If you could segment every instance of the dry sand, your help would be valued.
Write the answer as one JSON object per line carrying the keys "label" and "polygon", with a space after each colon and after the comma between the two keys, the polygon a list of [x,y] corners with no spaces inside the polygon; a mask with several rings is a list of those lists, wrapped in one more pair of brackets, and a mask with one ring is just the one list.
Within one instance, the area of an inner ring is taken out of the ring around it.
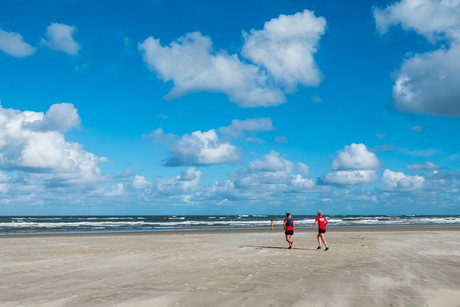
{"label": "dry sand", "polygon": [[316,250],[316,234],[312,232],[295,233],[295,250],[288,250],[283,233],[277,230],[270,233],[224,233],[137,235],[6,237],[0,238],[0,306],[357,306],[426,306],[441,307],[460,306],[460,231],[444,231],[342,232],[329,230],[326,236],[330,251]]}

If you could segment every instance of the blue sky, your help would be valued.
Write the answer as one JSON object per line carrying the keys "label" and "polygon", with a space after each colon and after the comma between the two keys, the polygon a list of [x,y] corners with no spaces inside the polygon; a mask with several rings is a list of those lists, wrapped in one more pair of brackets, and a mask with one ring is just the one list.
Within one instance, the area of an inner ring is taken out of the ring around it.
{"label": "blue sky", "polygon": [[388,2],[356,1],[352,4],[341,1],[129,1],[28,1],[0,0],[0,214],[230,214],[255,213],[278,214],[288,210],[298,214],[310,214],[320,208],[329,214],[458,214],[460,210],[460,148],[459,143],[460,91],[458,87],[460,66],[460,5],[454,1],[406,0]]}

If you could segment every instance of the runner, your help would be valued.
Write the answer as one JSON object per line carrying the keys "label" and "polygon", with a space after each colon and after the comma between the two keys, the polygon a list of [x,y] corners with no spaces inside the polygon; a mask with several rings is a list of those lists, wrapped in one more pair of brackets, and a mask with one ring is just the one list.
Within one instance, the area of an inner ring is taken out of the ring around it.
{"label": "runner", "polygon": [[293,219],[292,221],[291,215],[290,213],[286,213],[286,218],[284,221],[283,226],[285,230],[286,241],[289,243],[289,249],[292,249],[294,245],[295,242],[290,240],[292,239],[291,238],[294,233],[294,229],[295,225]]}
{"label": "runner", "polygon": [[327,219],[324,217],[323,216],[323,212],[320,210],[316,212],[318,216],[315,221],[314,225],[316,225],[318,222],[318,233],[317,237],[319,246],[318,247],[317,249],[321,249],[321,240],[323,241],[326,248],[325,249],[326,252],[329,248],[326,241],[325,240],[324,235],[326,232],[326,226],[328,223]]}

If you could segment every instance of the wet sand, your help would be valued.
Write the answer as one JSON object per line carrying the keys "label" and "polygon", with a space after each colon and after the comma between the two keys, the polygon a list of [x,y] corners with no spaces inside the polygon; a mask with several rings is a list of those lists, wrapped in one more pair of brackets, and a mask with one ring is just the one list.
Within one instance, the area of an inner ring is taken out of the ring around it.
{"label": "wet sand", "polygon": [[118,234],[23,236],[4,236],[0,238],[0,306],[358,306],[443,306],[460,306],[460,233],[457,225],[447,228],[424,229],[387,227],[366,230],[362,228],[343,230],[329,229],[326,235],[330,251],[317,250],[316,233],[311,229],[297,231],[293,238],[296,242],[294,250],[288,250],[281,230],[247,233],[225,231],[192,233]]}

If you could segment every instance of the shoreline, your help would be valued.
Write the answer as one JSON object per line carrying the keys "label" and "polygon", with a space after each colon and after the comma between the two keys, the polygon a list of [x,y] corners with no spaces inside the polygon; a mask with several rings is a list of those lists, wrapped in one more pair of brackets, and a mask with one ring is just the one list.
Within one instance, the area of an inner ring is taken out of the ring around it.
{"label": "shoreline", "polygon": [[[28,233],[20,234],[16,233],[12,234],[1,234],[0,239],[17,238],[35,238],[58,237],[95,237],[144,236],[184,235],[203,235],[226,234],[278,234],[283,233],[283,228],[274,228],[273,230],[269,228],[239,228],[237,229],[201,229],[179,230],[163,230],[141,231],[85,232],[53,233]],[[358,232],[417,232],[456,231],[460,231],[460,225],[402,225],[391,226],[331,226],[327,227],[328,233],[339,232],[339,233]],[[316,233],[318,228],[308,227],[296,227],[295,233]]]}

